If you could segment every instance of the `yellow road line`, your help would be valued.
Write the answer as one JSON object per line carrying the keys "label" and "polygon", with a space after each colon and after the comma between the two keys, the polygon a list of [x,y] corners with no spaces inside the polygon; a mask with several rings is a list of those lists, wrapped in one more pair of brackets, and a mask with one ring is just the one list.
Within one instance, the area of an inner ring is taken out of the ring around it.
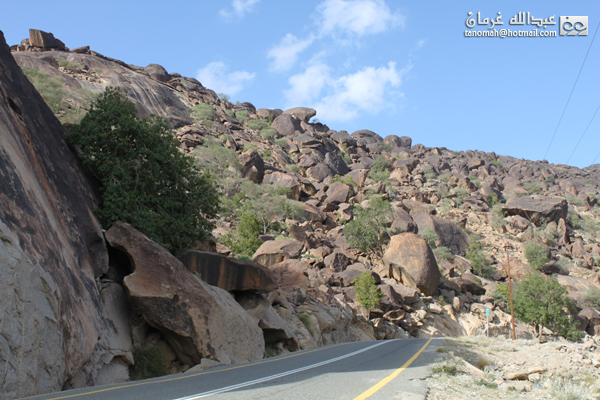
{"label": "yellow road line", "polygon": [[253,363],[245,364],[223,369],[206,371],[172,378],[153,381],[147,381],[129,384],[82,393],[50,398],[49,400],[57,400],[83,396],[126,388],[172,381],[191,378],[197,376],[238,369],[260,364],[264,364],[307,354],[314,352],[332,348],[338,346],[350,344],[356,342],[349,342],[345,343],[341,343],[330,346],[319,348],[283,357],[271,359],[272,360],[263,360]]}
{"label": "yellow road line", "polygon": [[352,400],[362,400],[366,399],[374,394],[386,385],[396,377],[402,372],[413,362],[414,362],[434,338],[430,338],[422,348],[414,355],[403,365],[401,367],[369,389],[357,397]]}

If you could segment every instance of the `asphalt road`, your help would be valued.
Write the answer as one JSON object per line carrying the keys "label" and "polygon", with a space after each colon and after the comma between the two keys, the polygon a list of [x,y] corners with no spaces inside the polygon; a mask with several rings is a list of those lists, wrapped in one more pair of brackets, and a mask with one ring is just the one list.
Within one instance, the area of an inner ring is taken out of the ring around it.
{"label": "asphalt road", "polygon": [[154,400],[192,400],[210,397],[216,400],[261,399],[295,400],[304,399],[405,399],[409,400],[424,399],[427,386],[420,380],[427,376],[427,366],[437,358],[435,350],[441,344],[441,340],[409,339],[381,341],[346,343],[297,352],[252,363],[232,366],[223,366],[195,373],[172,375],[142,381],[72,390],[34,397],[30,399],[112,400],[131,399]]}

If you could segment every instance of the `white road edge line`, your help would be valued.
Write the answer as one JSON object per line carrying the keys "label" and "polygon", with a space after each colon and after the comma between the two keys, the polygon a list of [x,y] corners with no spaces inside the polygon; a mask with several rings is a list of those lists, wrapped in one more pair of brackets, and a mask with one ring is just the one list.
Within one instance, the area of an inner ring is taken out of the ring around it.
{"label": "white road edge line", "polygon": [[189,396],[175,399],[173,400],[194,400],[214,395],[245,387],[272,380],[289,375],[315,368],[331,363],[356,355],[364,352],[383,344],[391,342],[392,341],[384,341],[357,351],[341,356],[314,364],[281,373],[258,379],[226,387]]}

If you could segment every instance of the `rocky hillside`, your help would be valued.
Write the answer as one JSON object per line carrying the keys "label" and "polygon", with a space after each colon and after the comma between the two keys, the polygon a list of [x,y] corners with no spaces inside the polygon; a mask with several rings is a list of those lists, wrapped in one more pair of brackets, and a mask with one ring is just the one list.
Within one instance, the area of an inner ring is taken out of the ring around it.
{"label": "rocky hillside", "polygon": [[[475,151],[459,151],[413,144],[412,138],[386,133],[385,138],[370,130],[334,131],[313,119],[318,110],[300,107],[287,110],[257,108],[249,103],[233,104],[198,82],[153,64],[141,68],[97,53],[87,47],[70,50],[50,34],[31,29],[30,37],[0,54],[3,67],[2,88],[2,178],[2,253],[10,262],[0,264],[3,286],[15,296],[0,300],[12,333],[0,348],[0,370],[10,370],[2,390],[6,398],[129,379],[128,367],[135,367],[136,350],[154,348],[164,357],[165,372],[175,373],[222,363],[249,361],[272,355],[341,341],[437,336],[473,335],[484,332],[486,310],[490,310],[490,335],[509,335],[510,324],[506,308],[507,259],[513,280],[519,282],[533,265],[544,274],[558,279],[580,311],[580,327],[592,336],[600,331],[600,316],[593,295],[600,292],[600,249],[599,166],[584,169]],[[196,246],[177,259],[127,224],[114,224],[103,236],[91,210],[98,203],[85,172],[62,141],[63,128],[24,78],[28,77],[66,128],[84,115],[94,97],[108,86],[123,86],[142,117],[153,113],[166,119],[184,152],[195,158],[199,166],[217,177],[224,207],[210,241]],[[389,203],[392,211],[382,230],[383,248],[368,248],[353,240],[352,230],[369,207]],[[358,303],[354,283],[367,270],[384,296],[378,308],[369,312]],[[248,209],[263,224],[254,246],[240,248],[240,219]],[[26,353],[41,341],[53,341],[44,355]],[[29,304],[40,322],[24,319],[23,305]],[[528,325],[517,324],[518,337],[532,337]],[[542,255],[534,263],[525,250],[534,248]],[[26,263],[27,274],[16,263]]]}

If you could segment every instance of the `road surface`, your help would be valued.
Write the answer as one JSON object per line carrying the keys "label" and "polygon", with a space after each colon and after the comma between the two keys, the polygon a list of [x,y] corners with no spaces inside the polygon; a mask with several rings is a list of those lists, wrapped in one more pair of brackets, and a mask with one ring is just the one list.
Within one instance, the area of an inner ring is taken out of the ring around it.
{"label": "road surface", "polygon": [[208,398],[218,400],[259,399],[295,400],[342,399],[405,399],[409,400],[424,399],[426,392],[426,384],[420,380],[427,376],[427,366],[437,358],[435,350],[441,344],[441,340],[417,339],[345,343],[296,352],[251,363],[232,366],[222,366],[194,373],[186,373],[133,382],[66,391],[30,398],[34,399],[113,400],[135,399],[150,400],[192,400]]}

